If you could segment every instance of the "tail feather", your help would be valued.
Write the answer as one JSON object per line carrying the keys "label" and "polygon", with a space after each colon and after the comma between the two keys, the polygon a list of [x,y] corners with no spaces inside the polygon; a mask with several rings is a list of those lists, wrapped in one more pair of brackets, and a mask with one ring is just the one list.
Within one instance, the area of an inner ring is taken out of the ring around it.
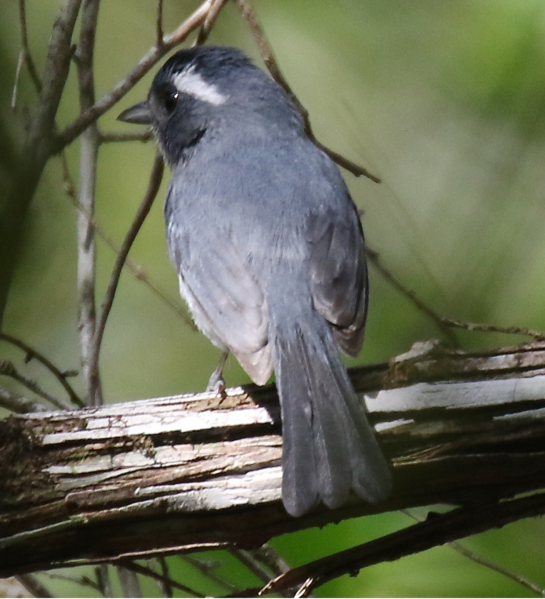
{"label": "tail feather", "polygon": [[[282,460],[283,464],[282,495],[286,510],[293,516],[299,516],[310,510],[319,502],[315,447],[313,441],[311,404],[303,400],[282,402],[283,455]],[[308,393],[304,381],[301,377],[293,376],[290,363],[285,359],[289,355],[284,352],[282,347],[277,347],[279,356],[275,369],[278,390],[281,397],[306,397]]]}
{"label": "tail feather", "polygon": [[[324,385],[323,377],[316,376],[316,357],[310,349],[300,329],[296,327],[296,342],[295,349],[303,368],[299,375],[305,384],[306,397],[312,399],[309,403],[312,415],[312,432],[311,443],[315,448],[318,494],[324,504],[331,508],[337,507],[346,501],[350,488],[350,465],[348,461],[341,458],[348,454],[348,449],[342,423],[335,411],[334,402],[328,401],[328,390]],[[327,364],[321,364],[320,369],[327,369]]]}
{"label": "tail feather", "polygon": [[331,508],[337,508],[345,502],[351,489],[359,496],[369,502],[377,502],[388,496],[391,488],[391,477],[387,463],[375,439],[373,431],[367,420],[362,403],[356,396],[328,325],[319,314],[313,312],[313,322],[303,328],[297,324],[286,325],[273,319],[271,328],[273,332],[273,360],[282,410],[283,434],[283,499],[287,512],[294,516],[302,515],[320,502]]}

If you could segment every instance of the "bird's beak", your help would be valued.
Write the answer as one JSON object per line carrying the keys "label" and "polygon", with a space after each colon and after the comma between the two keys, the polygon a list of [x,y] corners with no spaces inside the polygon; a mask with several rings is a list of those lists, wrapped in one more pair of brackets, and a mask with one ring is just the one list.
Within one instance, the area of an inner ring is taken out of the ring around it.
{"label": "bird's beak", "polygon": [[130,107],[122,112],[117,118],[117,120],[133,124],[152,124],[152,118],[148,103],[146,100]]}

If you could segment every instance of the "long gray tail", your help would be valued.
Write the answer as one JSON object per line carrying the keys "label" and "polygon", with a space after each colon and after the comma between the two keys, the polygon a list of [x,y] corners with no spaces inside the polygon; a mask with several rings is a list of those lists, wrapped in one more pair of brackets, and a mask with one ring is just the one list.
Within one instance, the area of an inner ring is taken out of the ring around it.
{"label": "long gray tail", "polygon": [[320,502],[333,509],[345,503],[351,489],[361,498],[372,503],[385,499],[390,494],[392,483],[390,471],[367,420],[363,406],[356,396],[328,325],[320,315],[311,309],[311,323],[305,314],[304,327],[298,322],[282,322],[271,313],[271,335],[273,342],[273,361],[281,404],[283,429],[283,480],[282,493],[284,506],[291,516],[301,516]]}

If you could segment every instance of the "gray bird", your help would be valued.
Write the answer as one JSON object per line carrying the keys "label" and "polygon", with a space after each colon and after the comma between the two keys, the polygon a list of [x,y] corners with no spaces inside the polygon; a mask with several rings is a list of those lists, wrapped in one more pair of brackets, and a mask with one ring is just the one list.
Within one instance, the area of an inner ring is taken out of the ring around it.
{"label": "gray bird", "polygon": [[[363,234],[358,213],[336,165],[305,136],[303,119],[283,89],[238,50],[224,47],[203,46],[175,53],[154,77],[147,100],[124,111],[119,118],[125,122],[151,124],[172,174],[165,210],[168,251],[178,274],[180,290],[199,329],[223,352],[232,352],[253,381],[260,386],[266,383],[274,370],[281,404],[283,445],[283,503],[289,515],[301,516],[321,502],[330,508],[340,507],[347,499],[351,490],[369,503],[384,500],[391,491],[391,473],[368,422],[361,400],[356,396],[339,352],[356,357],[363,341],[368,301],[368,286]],[[221,383],[221,365],[212,381]]]}

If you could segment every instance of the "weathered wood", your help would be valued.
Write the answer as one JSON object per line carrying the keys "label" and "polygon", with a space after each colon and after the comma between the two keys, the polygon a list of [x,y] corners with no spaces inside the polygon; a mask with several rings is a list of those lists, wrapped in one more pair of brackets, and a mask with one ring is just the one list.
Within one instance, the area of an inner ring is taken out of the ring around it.
{"label": "weathered wood", "polygon": [[37,413],[0,420],[0,576],[65,565],[144,556],[230,545],[253,547],[276,535],[363,514],[437,503],[459,504],[501,498],[545,487],[545,344],[537,344],[481,354],[451,352],[424,344],[386,364],[352,370],[355,388],[362,393],[381,444],[394,467],[395,489],[390,501],[374,507],[357,501],[333,512],[324,508],[297,520],[286,515],[280,502],[281,450],[279,411],[274,386],[229,389],[223,401],[209,394],[152,399],[82,410]]}

